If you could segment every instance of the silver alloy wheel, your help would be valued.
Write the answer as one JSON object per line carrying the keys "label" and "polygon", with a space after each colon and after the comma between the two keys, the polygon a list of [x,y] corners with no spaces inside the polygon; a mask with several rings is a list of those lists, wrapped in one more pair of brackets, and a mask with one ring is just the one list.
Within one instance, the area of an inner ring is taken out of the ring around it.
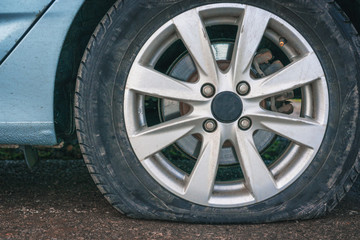
{"label": "silver alloy wheel", "polygon": [[[220,3],[204,6],[184,12],[166,23],[152,35],[139,52],[130,70],[126,85],[124,101],[124,111],[126,130],[133,149],[140,162],[152,177],[167,190],[184,199],[204,206],[225,207],[243,206],[259,202],[269,198],[284,190],[304,172],[314,158],[322,142],[326,130],[329,104],[325,75],[319,60],[311,47],[300,33],[288,23],[271,13],[249,5]],[[271,40],[278,41],[272,36],[281,36],[286,38],[288,42],[282,49],[292,63],[272,74],[255,80],[250,74],[252,63],[260,42],[265,34]],[[199,76],[197,82],[184,82],[159,72],[154,69],[156,63],[169,46],[180,38],[191,56]],[[208,132],[203,129],[204,120],[215,119],[211,109],[215,97],[222,93],[229,92],[237,94],[237,84],[243,81],[250,85],[250,92],[244,96],[239,96],[243,106],[241,116],[235,121],[225,123],[218,120],[215,132]],[[238,25],[238,33],[230,66],[226,71],[219,69],[205,27],[213,25]],[[201,136],[201,149],[191,174],[187,174],[171,164],[160,151],[182,138],[194,134]],[[190,105],[191,109],[180,117],[149,127],[147,126],[144,105],[145,96],[151,96],[163,99],[168,99]],[[259,130],[269,131],[290,140],[291,144],[278,161],[269,167],[264,163],[254,142],[254,134]],[[301,88],[303,96],[301,116],[288,115],[263,109],[259,104],[265,99],[297,88]],[[225,142],[232,142],[245,179],[229,182],[215,182],[219,161],[219,155]],[[208,98],[201,94],[203,84],[212,84],[216,90],[215,96]],[[245,131],[238,128],[238,120],[244,117],[251,119],[251,128]]]}

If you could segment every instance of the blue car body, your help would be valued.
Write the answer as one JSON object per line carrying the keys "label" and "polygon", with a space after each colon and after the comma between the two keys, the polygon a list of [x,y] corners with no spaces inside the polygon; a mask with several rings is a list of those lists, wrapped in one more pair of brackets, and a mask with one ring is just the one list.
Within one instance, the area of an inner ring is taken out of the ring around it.
{"label": "blue car body", "polygon": [[0,5],[0,105],[0,144],[43,145],[55,145],[57,141],[54,124],[54,93],[55,79],[60,55],[64,41],[73,20],[85,0],[59,0],[55,1],[47,0],[26,1],[1,0]]}

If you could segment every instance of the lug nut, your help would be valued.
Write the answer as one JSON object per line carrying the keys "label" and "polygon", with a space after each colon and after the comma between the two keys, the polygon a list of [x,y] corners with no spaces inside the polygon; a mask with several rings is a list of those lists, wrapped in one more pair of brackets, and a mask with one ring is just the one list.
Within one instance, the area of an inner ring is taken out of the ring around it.
{"label": "lug nut", "polygon": [[237,90],[238,94],[242,96],[247,95],[250,91],[250,87],[248,83],[246,82],[240,82],[237,86]]}
{"label": "lug nut", "polygon": [[252,123],[250,118],[244,117],[240,119],[238,123],[239,128],[242,130],[247,130],[251,127]]}
{"label": "lug nut", "polygon": [[203,127],[206,132],[214,132],[216,130],[217,126],[217,124],[215,120],[209,119],[207,120],[203,123]]}
{"label": "lug nut", "polygon": [[209,84],[204,84],[202,87],[201,92],[203,96],[209,98],[213,96],[214,96],[215,92],[215,87],[213,85]]}

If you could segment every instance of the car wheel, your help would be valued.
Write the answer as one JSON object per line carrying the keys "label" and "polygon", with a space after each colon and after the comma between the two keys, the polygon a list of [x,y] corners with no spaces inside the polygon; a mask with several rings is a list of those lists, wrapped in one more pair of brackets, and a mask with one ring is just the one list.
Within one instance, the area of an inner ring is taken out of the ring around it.
{"label": "car wheel", "polygon": [[75,107],[78,136],[85,161],[96,184],[112,205],[120,211],[134,217],[195,222],[222,223],[264,222],[316,217],[330,211],[351,187],[359,172],[359,67],[358,36],[337,5],[323,1],[217,1],[211,0],[199,1],[139,1],[119,1],[111,8],[94,33],[83,58],[77,82]]}

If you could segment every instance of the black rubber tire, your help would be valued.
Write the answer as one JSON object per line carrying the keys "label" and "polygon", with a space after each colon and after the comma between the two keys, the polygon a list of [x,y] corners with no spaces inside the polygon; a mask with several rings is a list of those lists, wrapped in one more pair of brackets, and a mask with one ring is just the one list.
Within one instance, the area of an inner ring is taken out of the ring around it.
{"label": "black rubber tire", "polygon": [[319,151],[309,167],[291,186],[274,197],[254,205],[236,208],[220,208],[206,207],[183,200],[164,189],[144,169],[133,152],[126,133],[123,114],[123,94],[128,72],[139,50],[154,31],[174,16],[197,6],[224,1],[210,0],[132,0],[130,1],[118,1],[108,12],[95,31],[83,57],[77,80],[75,104],[76,122],[78,137],[86,164],[96,184],[107,199],[116,209],[131,217],[207,223],[253,223],[312,218],[319,216],[333,209],[349,190],[360,171],[359,154],[360,127],[359,122],[359,99],[360,63],[359,52],[360,42],[358,34],[346,16],[334,1],[292,0],[227,0],[227,2],[235,2],[253,5],[269,11],[283,18],[298,30],[309,42],[319,57],[327,78],[330,106],[329,121],[324,140]]}

